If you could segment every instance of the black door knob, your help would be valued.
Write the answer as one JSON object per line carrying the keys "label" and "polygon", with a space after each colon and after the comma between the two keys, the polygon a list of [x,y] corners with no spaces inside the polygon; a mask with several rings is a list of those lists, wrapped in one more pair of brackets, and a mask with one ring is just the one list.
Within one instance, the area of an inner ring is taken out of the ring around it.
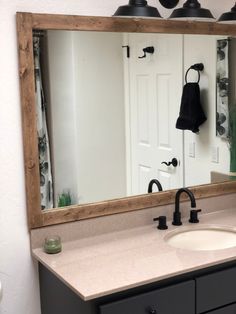
{"label": "black door knob", "polygon": [[143,51],[144,55],[139,57],[139,59],[147,58],[146,57],[146,55],[147,53],[152,54],[154,53],[155,49],[153,46],[150,46],[143,49]]}
{"label": "black door knob", "polygon": [[174,158],[169,162],[165,162],[165,161],[160,164],[165,164],[167,166],[173,165],[171,166],[176,167],[178,166],[178,160],[175,158]]}

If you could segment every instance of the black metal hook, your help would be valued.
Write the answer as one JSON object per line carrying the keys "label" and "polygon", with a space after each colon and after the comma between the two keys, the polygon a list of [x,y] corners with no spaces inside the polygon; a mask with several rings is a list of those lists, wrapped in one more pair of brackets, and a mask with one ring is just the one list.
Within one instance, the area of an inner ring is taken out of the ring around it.
{"label": "black metal hook", "polygon": [[187,85],[188,81],[187,83],[187,77],[190,70],[194,70],[198,72],[198,79],[197,83],[201,82],[200,81],[200,72],[204,70],[204,64],[202,63],[197,63],[193,65],[187,70],[185,77],[185,81]]}
{"label": "black metal hook", "polygon": [[122,48],[126,48],[127,50],[127,58],[130,58],[130,46],[129,45],[125,45],[123,46],[122,47]]}
{"label": "black metal hook", "polygon": [[148,53],[153,54],[155,50],[153,46],[148,46],[150,47],[147,47],[143,49],[144,55],[138,58],[143,59],[141,58],[146,58],[146,54]]}

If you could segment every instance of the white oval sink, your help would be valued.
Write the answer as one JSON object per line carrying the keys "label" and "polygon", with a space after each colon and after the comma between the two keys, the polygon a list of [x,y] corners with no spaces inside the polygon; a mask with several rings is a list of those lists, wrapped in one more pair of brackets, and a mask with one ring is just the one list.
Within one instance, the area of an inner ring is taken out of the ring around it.
{"label": "white oval sink", "polygon": [[195,251],[209,251],[225,249],[229,248],[236,247],[236,230],[232,228],[223,227],[215,226],[204,226],[196,228],[181,228],[181,230],[176,230],[172,232],[165,236],[165,241],[171,246],[177,248]]}

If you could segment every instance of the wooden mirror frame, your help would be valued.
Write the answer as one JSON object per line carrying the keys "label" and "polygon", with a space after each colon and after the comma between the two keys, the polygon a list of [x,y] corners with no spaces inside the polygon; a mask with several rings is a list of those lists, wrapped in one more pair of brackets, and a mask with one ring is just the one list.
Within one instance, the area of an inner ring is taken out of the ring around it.
{"label": "wooden mirror frame", "polygon": [[[172,190],[150,194],[128,197],[107,201],[82,205],[69,206],[64,208],[58,208],[42,211],[40,203],[40,184],[37,131],[36,116],[34,68],[33,51],[33,39],[32,34],[34,29],[49,30],[58,30],[120,32],[183,34],[222,35],[236,36],[236,25],[227,25],[215,23],[164,20],[148,19],[105,17],[37,14],[19,12],[16,16],[17,20],[18,45],[19,59],[19,69],[21,97],[24,151],[25,181],[26,189],[28,224],[30,229],[56,224],[75,221],[79,220],[148,208],[166,204],[170,204],[174,202],[176,190]],[[236,181],[213,184],[209,184],[193,187],[192,189],[197,199],[232,193],[236,193]]]}

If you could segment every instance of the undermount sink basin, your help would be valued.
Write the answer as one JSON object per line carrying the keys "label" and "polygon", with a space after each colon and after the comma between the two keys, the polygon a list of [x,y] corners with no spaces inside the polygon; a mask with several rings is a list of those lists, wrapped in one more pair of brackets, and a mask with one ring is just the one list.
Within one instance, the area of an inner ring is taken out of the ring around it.
{"label": "undermount sink basin", "polygon": [[165,241],[171,246],[177,248],[195,251],[209,251],[225,249],[229,248],[236,247],[236,229],[232,228],[223,227],[217,226],[201,226],[203,227],[183,228],[181,226],[181,230],[176,230],[172,232],[165,236]]}

